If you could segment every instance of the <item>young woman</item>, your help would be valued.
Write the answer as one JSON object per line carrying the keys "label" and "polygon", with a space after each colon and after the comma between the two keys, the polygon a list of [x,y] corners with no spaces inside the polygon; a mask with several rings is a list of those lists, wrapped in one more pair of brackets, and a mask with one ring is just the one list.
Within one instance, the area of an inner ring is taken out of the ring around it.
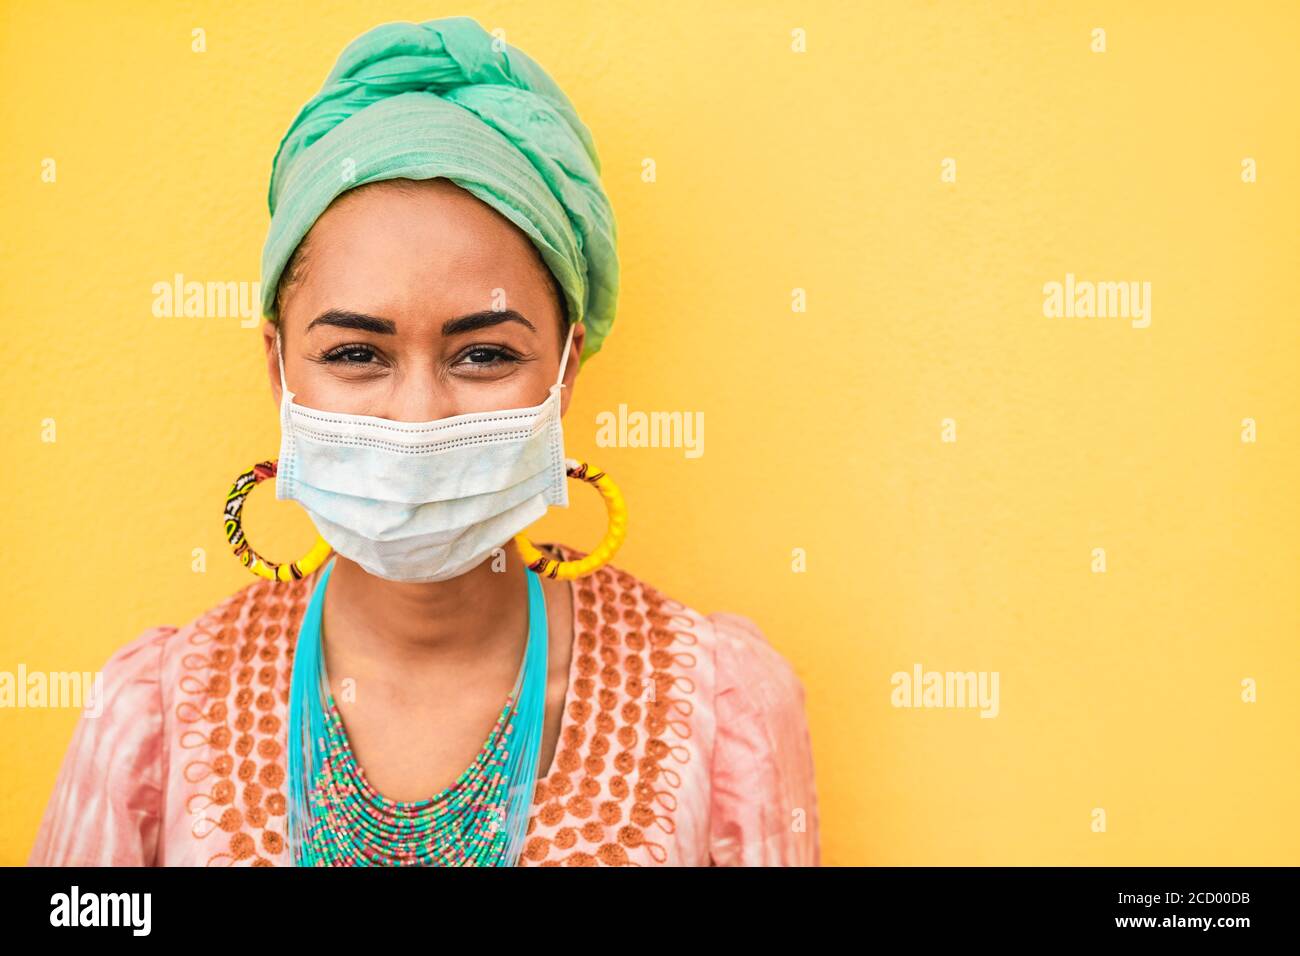
{"label": "young woman", "polygon": [[[581,364],[598,350],[613,321],[618,282],[614,224],[590,134],[563,93],[537,64],[466,18],[381,26],[354,41],[285,135],[272,168],[271,225],[263,256],[266,367],[281,418],[281,453],[240,476],[225,503],[226,530],[238,558],[260,577],[187,625],[152,629],[115,653],[103,669],[105,713],[78,725],[30,858],[35,865],[812,865],[819,863],[817,805],[802,683],[746,617],[695,612],[610,562],[627,528],[621,493],[597,466],[565,457],[561,425]],[[300,502],[322,536],[308,556],[279,564],[254,549],[239,525],[244,498],[263,479],[274,478],[277,498]],[[607,538],[592,551],[531,543],[523,532],[552,505],[568,505],[567,480],[595,485],[610,510]]]}

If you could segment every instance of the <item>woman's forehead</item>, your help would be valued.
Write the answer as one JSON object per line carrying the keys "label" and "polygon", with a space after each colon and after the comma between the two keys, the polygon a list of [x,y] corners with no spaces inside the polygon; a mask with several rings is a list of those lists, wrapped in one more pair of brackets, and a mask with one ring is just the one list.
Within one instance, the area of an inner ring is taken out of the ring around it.
{"label": "woman's forehead", "polygon": [[381,242],[389,253],[407,251],[407,258],[424,258],[424,251],[432,249],[464,258],[485,261],[499,259],[508,263],[521,258],[538,258],[528,236],[492,207],[444,178],[423,181],[397,180],[365,184],[342,194],[315,223],[307,236],[313,246],[326,240],[352,251],[363,244]]}
{"label": "woman's forehead", "polygon": [[348,191],[324,213],[309,232],[301,269],[294,274],[291,293],[286,291],[285,306],[292,311],[348,308],[373,314],[453,311],[458,314],[476,309],[507,308],[538,313],[538,325],[552,323],[543,313],[558,308],[557,291],[536,249],[524,233],[489,206],[447,180],[379,182]]}

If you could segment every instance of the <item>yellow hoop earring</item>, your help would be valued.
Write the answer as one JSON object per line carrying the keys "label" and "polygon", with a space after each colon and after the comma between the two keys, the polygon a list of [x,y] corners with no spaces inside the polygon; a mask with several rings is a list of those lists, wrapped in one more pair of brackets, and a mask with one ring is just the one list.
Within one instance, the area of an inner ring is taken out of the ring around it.
{"label": "yellow hoop earring", "polygon": [[584,481],[595,486],[605,500],[609,523],[605,537],[597,548],[579,560],[565,561],[548,557],[538,550],[522,532],[514,538],[517,549],[528,568],[542,576],[564,580],[570,580],[589,575],[610,561],[623,542],[627,528],[627,509],[622,494],[606,473],[593,468],[587,463],[568,458],[565,471],[569,477]]}
{"label": "yellow hoop earring", "polygon": [[240,562],[252,572],[262,578],[273,581],[290,581],[307,577],[321,566],[333,550],[320,535],[308,554],[296,561],[285,564],[278,564],[267,560],[251,547],[242,529],[242,507],[249,493],[264,480],[275,477],[277,473],[277,461],[265,461],[258,464],[237,478],[227,498],[223,515],[226,536]]}

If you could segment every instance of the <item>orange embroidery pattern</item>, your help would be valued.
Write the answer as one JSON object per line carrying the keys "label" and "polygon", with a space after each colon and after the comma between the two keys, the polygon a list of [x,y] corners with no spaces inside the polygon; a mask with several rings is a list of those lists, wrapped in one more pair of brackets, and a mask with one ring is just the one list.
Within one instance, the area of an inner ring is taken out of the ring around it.
{"label": "orange embroidery pattern", "polygon": [[[668,858],[668,850],[655,836],[675,833],[676,790],[683,779],[672,763],[685,764],[691,757],[687,746],[669,741],[670,732],[680,742],[690,737],[691,696],[696,683],[683,672],[696,664],[695,655],[677,648],[699,643],[684,606],[611,565],[576,581],[575,667],[553,773],[538,782],[521,865],[559,866],[642,865],[641,859],[662,865]],[[539,834],[539,821],[552,835]],[[558,548],[570,559],[574,549]]]}
{"label": "orange embroidery pattern", "polygon": [[182,657],[181,693],[190,697],[176,704],[175,717],[190,728],[181,734],[180,747],[203,751],[181,769],[187,781],[202,787],[185,802],[194,838],[212,843],[214,853],[207,859],[208,866],[272,866],[285,848],[285,768],[282,717],[288,702],[293,643],[313,578],[289,583],[258,581],[241,590],[198,620],[188,640],[191,647]]}
{"label": "orange embroidery pattern", "polygon": [[[696,664],[694,623],[683,606],[611,564],[574,583],[576,602],[571,684],[552,773],[537,782],[521,865],[559,866],[663,864],[670,856],[663,839],[675,833],[676,790],[683,782],[677,767],[688,763],[694,681],[686,672]],[[184,657],[176,717],[185,726],[179,746],[200,752],[181,769],[186,780],[199,788],[186,802],[194,838],[213,843],[208,866],[287,866],[285,725],[296,634],[319,576],[319,571],[296,582],[257,581],[238,592],[195,622]],[[583,555],[573,549],[551,545],[566,560]]]}

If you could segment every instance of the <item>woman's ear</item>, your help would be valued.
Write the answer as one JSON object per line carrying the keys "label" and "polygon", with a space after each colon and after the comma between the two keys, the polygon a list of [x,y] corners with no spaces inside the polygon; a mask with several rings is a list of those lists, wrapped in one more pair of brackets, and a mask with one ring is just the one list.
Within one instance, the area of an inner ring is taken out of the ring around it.
{"label": "woman's ear", "polygon": [[265,321],[262,328],[266,364],[275,406],[278,410],[281,402],[281,386],[279,368],[279,360],[276,344],[278,325],[270,321]]}

